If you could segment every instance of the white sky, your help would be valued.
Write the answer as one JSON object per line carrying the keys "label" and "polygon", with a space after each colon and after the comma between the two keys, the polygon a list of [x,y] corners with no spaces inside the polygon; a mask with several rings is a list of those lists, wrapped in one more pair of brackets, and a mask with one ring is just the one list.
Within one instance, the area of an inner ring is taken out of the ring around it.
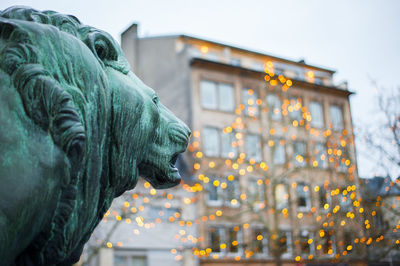
{"label": "white sky", "polygon": [[[351,90],[357,93],[351,97],[353,120],[356,125],[369,122],[369,116],[374,112],[373,105],[375,92],[369,78],[375,79],[379,85],[388,88],[400,86],[400,1],[346,0],[274,0],[249,0],[245,1],[237,0],[141,0],[114,0],[82,1],[72,0],[66,1],[46,0],[16,1],[1,0],[0,11],[12,5],[26,5],[41,10],[52,10],[75,15],[84,23],[106,31],[119,41],[119,34],[133,22],[138,22],[140,35],[180,34],[184,33],[263,52],[294,60],[305,59],[307,63],[323,66],[337,70],[335,81],[347,80]],[[365,162],[359,162],[359,176],[368,176],[372,174],[367,168]]]}

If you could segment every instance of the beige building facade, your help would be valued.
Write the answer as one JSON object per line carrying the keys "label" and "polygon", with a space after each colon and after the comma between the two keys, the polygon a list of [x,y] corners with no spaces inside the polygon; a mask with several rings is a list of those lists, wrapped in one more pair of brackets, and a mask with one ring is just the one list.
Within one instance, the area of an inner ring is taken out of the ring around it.
{"label": "beige building facade", "polygon": [[[133,24],[122,34],[121,45],[136,74],[148,85],[156,90],[161,101],[189,126],[193,133],[189,150],[179,161],[185,167],[183,181],[192,187],[191,204],[181,203],[182,216],[191,217],[184,222],[195,225],[192,237],[196,240],[184,245],[174,244],[164,250],[181,250],[181,259],[175,261],[176,265],[270,265],[327,264],[346,263],[350,265],[365,265],[365,237],[363,232],[355,149],[349,99],[351,94],[346,83],[335,85],[332,70],[265,54],[185,35],[138,38],[137,25]],[[136,244],[133,253],[141,249]]]}

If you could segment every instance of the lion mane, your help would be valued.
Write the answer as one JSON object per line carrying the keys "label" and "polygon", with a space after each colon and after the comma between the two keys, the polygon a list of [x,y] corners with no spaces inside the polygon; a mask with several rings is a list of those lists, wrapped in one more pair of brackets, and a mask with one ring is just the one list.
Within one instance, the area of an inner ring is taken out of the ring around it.
{"label": "lion mane", "polygon": [[[132,121],[126,122],[126,116],[144,108],[138,100],[133,106],[122,106],[119,102],[125,95],[111,92],[110,85],[105,68],[110,67],[123,75],[128,75],[130,67],[118,45],[107,33],[82,24],[76,17],[51,11],[39,11],[27,7],[15,6],[0,12],[0,70],[8,75],[10,86],[16,89],[20,97],[24,112],[36,125],[50,136],[53,142],[65,155],[64,159],[65,172],[60,178],[60,190],[57,195],[57,201],[49,223],[45,225],[13,263],[17,265],[69,265],[79,260],[83,247],[109,207],[113,198],[134,187],[137,181],[136,159],[141,150],[132,155],[135,145],[125,141],[129,136],[144,140],[149,133],[144,132],[138,117],[133,117]],[[59,42],[47,42],[46,54],[39,52],[36,41],[39,37],[30,28],[46,28],[47,39],[63,39],[67,42],[81,41],[84,45],[77,48],[83,56],[89,52],[93,55],[89,58],[76,56]],[[91,209],[83,209],[89,213],[82,216],[80,205],[82,200],[90,201]],[[117,109],[126,109],[124,114],[117,114]],[[89,64],[91,69],[90,73],[83,71]],[[115,131],[113,123],[122,125]],[[98,185],[101,191],[93,192]],[[2,247],[0,243],[0,257]]]}

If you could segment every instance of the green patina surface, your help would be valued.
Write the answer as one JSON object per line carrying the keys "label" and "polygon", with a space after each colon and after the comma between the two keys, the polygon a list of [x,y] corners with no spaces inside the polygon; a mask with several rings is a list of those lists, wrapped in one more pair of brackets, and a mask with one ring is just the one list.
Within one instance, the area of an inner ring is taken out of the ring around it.
{"label": "green patina surface", "polygon": [[185,150],[190,132],[187,127],[159,102],[156,93],[144,84],[129,70],[129,66],[120,48],[108,34],[92,27],[81,24],[77,18],[52,11],[39,11],[25,7],[12,7],[0,12],[0,185],[0,260],[3,265],[70,265],[78,260],[84,245],[114,198],[127,190],[135,187],[139,175],[144,177],[156,188],[168,188],[180,183],[180,176],[174,165],[178,154]]}

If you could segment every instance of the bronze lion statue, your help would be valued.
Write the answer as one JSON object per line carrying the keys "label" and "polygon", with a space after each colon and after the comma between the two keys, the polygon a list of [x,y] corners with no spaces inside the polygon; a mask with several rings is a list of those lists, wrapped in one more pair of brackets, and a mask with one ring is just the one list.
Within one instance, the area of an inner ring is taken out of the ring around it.
{"label": "bronze lion statue", "polygon": [[127,190],[134,188],[140,175],[150,182],[154,188],[167,188],[177,185],[180,181],[178,170],[174,167],[178,154],[186,149],[190,133],[188,128],[158,101],[157,94],[138,79],[132,72],[119,46],[109,34],[81,23],[76,17],[51,11],[38,11],[30,8],[16,6],[0,12],[0,179],[0,265],[70,265],[79,260],[84,245],[110,205],[113,199]]}

